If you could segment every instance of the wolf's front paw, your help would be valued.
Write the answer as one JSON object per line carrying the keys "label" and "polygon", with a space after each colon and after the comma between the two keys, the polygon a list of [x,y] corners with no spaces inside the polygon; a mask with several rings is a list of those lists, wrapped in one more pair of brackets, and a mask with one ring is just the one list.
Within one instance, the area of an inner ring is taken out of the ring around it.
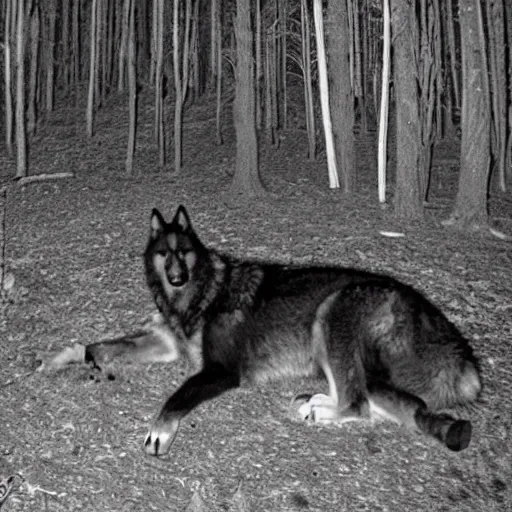
{"label": "wolf's front paw", "polygon": [[168,453],[178,430],[180,422],[177,418],[173,420],[163,421],[157,420],[151,427],[144,441],[144,448],[147,454],[155,456],[161,456]]}

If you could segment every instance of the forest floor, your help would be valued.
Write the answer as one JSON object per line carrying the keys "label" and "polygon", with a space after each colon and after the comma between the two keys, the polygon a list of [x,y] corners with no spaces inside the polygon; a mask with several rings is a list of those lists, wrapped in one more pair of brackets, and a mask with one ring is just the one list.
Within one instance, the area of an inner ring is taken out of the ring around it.
{"label": "forest floor", "polygon": [[[98,113],[94,139],[86,139],[84,112],[62,107],[52,114],[31,143],[30,174],[72,171],[76,177],[20,186],[7,180],[14,175],[14,162],[0,153],[0,179],[8,184],[6,266],[16,279],[0,318],[0,479],[19,474],[1,512],[116,511],[128,512],[201,510],[216,511],[512,511],[512,244],[494,238],[455,232],[440,226],[449,215],[457,184],[456,142],[449,143],[435,165],[432,193],[433,205],[422,224],[401,224],[377,204],[375,143],[357,136],[358,189],[350,198],[328,188],[325,159],[306,161],[306,133],[294,128],[284,133],[278,149],[262,144],[260,161],[263,179],[274,201],[231,210],[221,201],[233,174],[235,155],[234,129],[226,124],[222,147],[215,144],[214,105],[203,100],[189,108],[184,127],[184,166],[181,174],[158,170],[152,124],[154,112],[150,102],[142,101],[134,179],[124,177],[127,124],[126,96],[111,99]],[[180,203],[186,205],[199,236],[212,246],[235,255],[289,263],[341,265],[388,273],[419,289],[441,307],[471,341],[481,361],[485,389],[477,405],[459,413],[473,421],[474,437],[468,450],[454,454],[432,440],[391,424],[329,426],[307,425],[291,418],[287,405],[296,392],[315,389],[321,383],[310,380],[231,392],[194,410],[183,423],[168,459],[146,457],[141,448],[148,424],[162,402],[184,379],[185,363],[113,366],[114,380],[78,364],[54,373],[35,371],[39,359],[77,343],[89,343],[135,330],[154,310],[145,284],[141,260],[146,241],[151,208],[158,207],[168,219]],[[493,224],[510,235],[512,231],[511,199],[491,198],[491,216]],[[385,238],[379,230],[404,232],[404,238]]]}

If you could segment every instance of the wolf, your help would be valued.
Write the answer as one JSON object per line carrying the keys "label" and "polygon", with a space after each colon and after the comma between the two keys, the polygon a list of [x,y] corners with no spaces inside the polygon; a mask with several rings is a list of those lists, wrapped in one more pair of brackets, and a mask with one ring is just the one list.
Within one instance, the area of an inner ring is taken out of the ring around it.
{"label": "wolf", "polygon": [[306,415],[314,421],[389,420],[432,436],[455,452],[469,446],[472,432],[470,421],[452,417],[441,410],[460,404],[466,404],[477,399],[482,387],[478,361],[469,343],[453,323],[421,293],[391,277],[349,268],[289,266],[233,258],[206,247],[196,233],[184,206],[179,206],[171,222],[167,223],[157,209],[152,210],[149,237],[144,256],[147,283],[159,312],[152,329],[132,339],[120,339],[114,344],[99,343],[88,348],[87,357],[91,362],[126,352],[146,360],[173,360],[182,354],[192,362],[192,375],[167,400],[155,418],[144,441],[145,452],[158,457],[169,452],[183,417],[200,404],[238,386],[318,374],[326,379],[327,394],[323,400],[305,397]]}

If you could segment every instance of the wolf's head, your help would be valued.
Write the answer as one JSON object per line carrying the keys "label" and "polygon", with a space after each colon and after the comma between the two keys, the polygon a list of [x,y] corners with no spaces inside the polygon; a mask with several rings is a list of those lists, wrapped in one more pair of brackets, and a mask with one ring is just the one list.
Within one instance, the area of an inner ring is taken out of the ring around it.
{"label": "wolf's head", "polygon": [[200,257],[206,250],[193,229],[188,215],[185,208],[180,205],[172,221],[168,224],[157,209],[153,209],[150,222],[150,235],[145,254],[146,271],[149,279],[151,275],[160,282],[168,299],[172,298],[176,292],[186,286],[189,282]]}

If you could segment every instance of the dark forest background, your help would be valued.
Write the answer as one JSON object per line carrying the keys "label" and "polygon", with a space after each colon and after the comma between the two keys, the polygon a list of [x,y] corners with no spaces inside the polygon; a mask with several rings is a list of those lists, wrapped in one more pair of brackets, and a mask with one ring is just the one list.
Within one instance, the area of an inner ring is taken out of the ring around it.
{"label": "dark forest background", "polygon": [[[391,154],[394,160],[392,197],[396,216],[408,219],[421,219],[429,202],[434,149],[445,140],[454,141],[461,158],[458,189],[451,213],[444,223],[465,229],[488,229],[488,194],[508,194],[511,175],[512,128],[511,76],[512,6],[503,0],[391,0],[310,1],[306,0],[151,0],[1,0],[0,21],[4,78],[1,84],[4,150],[16,161],[16,178],[24,178],[30,174],[30,142],[35,133],[43,130],[49,114],[63,105],[74,105],[83,119],[83,137],[95,137],[97,111],[107,108],[110,97],[122,95],[130,122],[126,138],[126,174],[137,172],[138,121],[141,95],[151,96],[154,104],[154,143],[160,167],[180,173],[183,154],[183,117],[192,104],[205,96],[216,105],[216,143],[224,143],[222,111],[232,106],[237,141],[236,168],[227,202],[242,202],[248,197],[266,197],[258,167],[258,145],[278,145],[283,132],[296,124],[307,132],[308,146],[304,156],[313,159],[322,153],[326,159],[329,186],[351,195],[358,183],[354,134],[371,134],[375,142],[375,163],[378,170],[378,199],[382,204],[390,194],[387,164]],[[393,126],[392,144],[387,126]]]}

